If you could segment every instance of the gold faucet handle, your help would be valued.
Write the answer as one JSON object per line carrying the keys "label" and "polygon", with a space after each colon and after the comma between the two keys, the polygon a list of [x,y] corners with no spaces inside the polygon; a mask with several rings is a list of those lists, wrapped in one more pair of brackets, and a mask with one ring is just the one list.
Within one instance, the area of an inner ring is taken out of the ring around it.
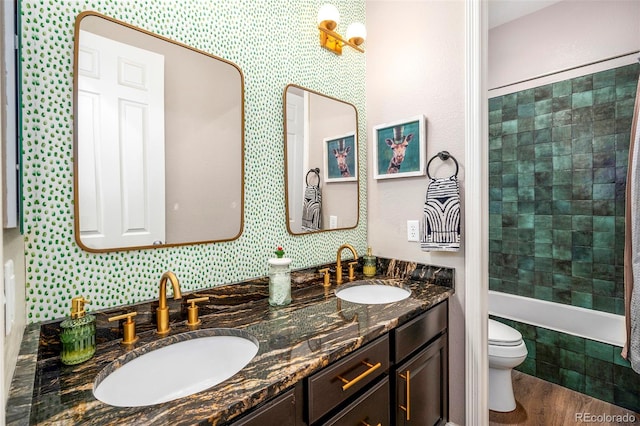
{"label": "gold faucet handle", "polygon": [[187,325],[192,326],[200,325],[201,321],[198,317],[198,306],[195,304],[199,302],[209,301],[208,295],[203,297],[195,298],[187,300],[187,303],[191,305],[187,307],[188,315]]}
{"label": "gold faucet handle", "polygon": [[210,297],[208,296],[204,296],[202,297],[190,299],[187,299],[187,303],[191,303],[193,307],[194,305],[195,307],[195,303],[206,301],[209,301]]}
{"label": "gold faucet handle", "polygon": [[328,267],[326,268],[325,268],[318,270],[318,272],[324,274],[323,277],[324,281],[323,282],[323,286],[325,287],[329,287],[330,285],[330,272],[329,274],[330,269]]}
{"label": "gold faucet handle", "polygon": [[348,263],[349,269],[349,274],[348,276],[349,280],[354,280],[355,277],[354,272],[354,266],[359,264],[358,263],[357,261],[353,261]]}
{"label": "gold faucet handle", "polygon": [[126,345],[135,343],[138,339],[135,328],[135,322],[131,319],[136,316],[137,312],[133,311],[128,313],[123,314],[108,318],[109,323],[110,322],[126,319],[126,320],[123,324],[123,339],[121,343]]}

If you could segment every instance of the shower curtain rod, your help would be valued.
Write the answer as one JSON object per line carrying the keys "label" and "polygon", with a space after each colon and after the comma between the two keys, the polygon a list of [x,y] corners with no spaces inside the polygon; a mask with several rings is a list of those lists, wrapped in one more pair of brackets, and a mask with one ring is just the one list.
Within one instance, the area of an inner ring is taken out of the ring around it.
{"label": "shower curtain rod", "polygon": [[[489,91],[494,90],[500,89],[523,83],[535,80],[541,78],[546,77],[564,72],[569,71],[596,64],[620,58],[634,54],[640,53],[640,50],[633,51],[618,55],[595,61],[581,65],[576,66],[567,68],[560,70],[547,73],[536,76],[512,83],[496,87],[489,89]],[[640,62],[640,57],[637,57],[638,61]]]}

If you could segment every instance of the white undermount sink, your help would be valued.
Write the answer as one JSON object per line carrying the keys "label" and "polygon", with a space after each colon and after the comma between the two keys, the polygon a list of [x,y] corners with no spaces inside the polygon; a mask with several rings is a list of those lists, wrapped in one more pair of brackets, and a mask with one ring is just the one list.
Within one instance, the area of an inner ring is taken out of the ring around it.
{"label": "white undermount sink", "polygon": [[404,286],[385,284],[385,280],[362,280],[352,282],[344,285],[336,289],[335,293],[338,298],[346,301],[361,304],[384,304],[397,302],[408,298],[411,294],[411,290]]}
{"label": "white undermount sink", "polygon": [[[99,374],[94,384],[94,396],[99,400],[109,405],[123,407],[135,407],[152,405],[173,400],[205,390],[232,377],[249,363],[258,352],[258,342],[253,336],[241,330],[233,329],[206,329],[174,336],[164,339],[173,339],[177,342],[144,353],[131,359],[132,355],[127,354],[114,361]],[[145,351],[143,346],[140,351]]]}

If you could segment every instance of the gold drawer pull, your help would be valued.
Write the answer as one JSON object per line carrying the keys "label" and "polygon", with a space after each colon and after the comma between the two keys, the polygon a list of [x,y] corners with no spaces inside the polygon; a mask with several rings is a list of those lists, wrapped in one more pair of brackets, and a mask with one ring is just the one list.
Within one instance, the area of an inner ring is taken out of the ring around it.
{"label": "gold drawer pull", "polygon": [[409,421],[410,419],[410,370],[407,370],[405,375],[400,374],[400,377],[406,381],[406,406],[399,405],[401,409],[406,412],[406,420]]}
{"label": "gold drawer pull", "polygon": [[[361,424],[364,426],[371,426],[371,425],[363,420],[362,419]],[[379,423],[375,426],[381,426],[381,423]]]}
{"label": "gold drawer pull", "polygon": [[361,361],[361,363],[370,368],[352,380],[350,381],[346,379],[341,376],[336,377],[346,384],[342,385],[342,390],[345,391],[354,385],[380,367],[382,363],[378,362],[377,364],[373,365],[365,361]]}

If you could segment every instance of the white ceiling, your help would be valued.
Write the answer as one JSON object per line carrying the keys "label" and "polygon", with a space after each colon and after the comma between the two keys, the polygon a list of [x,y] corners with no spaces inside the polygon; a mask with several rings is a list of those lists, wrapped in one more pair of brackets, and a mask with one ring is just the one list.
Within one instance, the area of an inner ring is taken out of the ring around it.
{"label": "white ceiling", "polygon": [[521,17],[532,13],[556,3],[563,0],[488,0],[489,26],[490,29]]}

